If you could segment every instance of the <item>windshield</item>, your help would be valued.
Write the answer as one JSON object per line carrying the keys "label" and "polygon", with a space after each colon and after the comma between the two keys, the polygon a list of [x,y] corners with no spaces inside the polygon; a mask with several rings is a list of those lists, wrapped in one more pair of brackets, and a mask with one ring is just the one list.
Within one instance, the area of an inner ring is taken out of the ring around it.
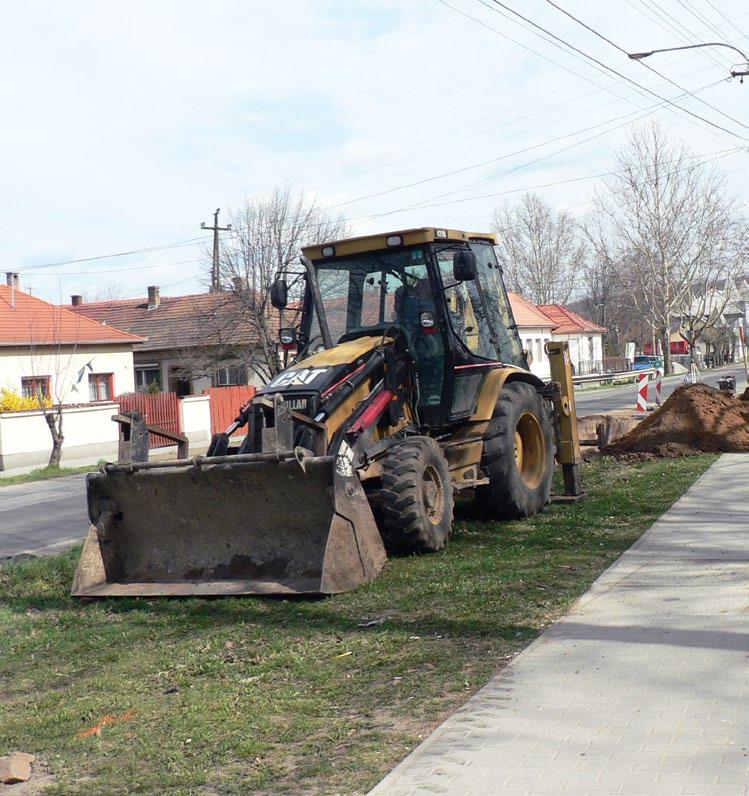
{"label": "windshield", "polygon": [[[422,248],[376,252],[314,264],[331,338],[335,344],[344,334],[365,331],[370,328],[375,332],[390,324],[398,324],[407,331],[418,326],[418,311],[425,309],[419,304],[428,304],[428,309],[433,307],[424,251]],[[308,337],[309,345],[313,349],[322,342],[316,308],[312,305]]]}

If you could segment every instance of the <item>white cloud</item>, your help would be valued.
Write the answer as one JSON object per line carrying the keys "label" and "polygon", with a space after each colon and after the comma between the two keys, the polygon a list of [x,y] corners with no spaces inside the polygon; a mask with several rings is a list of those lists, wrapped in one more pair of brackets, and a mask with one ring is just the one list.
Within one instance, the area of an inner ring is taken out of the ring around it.
{"label": "white cloud", "polygon": [[[369,218],[446,194],[428,204],[542,184],[609,169],[611,151],[625,133],[620,129],[515,171],[509,171],[571,143],[574,138],[402,190],[403,185],[509,153],[624,114],[636,107],[571,75],[563,66],[607,86],[621,98],[635,94],[633,88],[604,76],[472,0],[448,2],[560,63],[559,68],[432,0],[383,0],[248,2],[92,2],[6,7],[0,36],[1,100],[5,113],[0,129],[3,181],[0,250],[6,270],[50,261],[117,251],[192,237],[217,205],[224,207],[279,183],[306,183],[331,205],[387,190],[391,192],[341,207],[366,230],[429,223],[471,228],[485,227],[496,197]],[[189,277],[200,251],[179,249],[136,259],[119,259],[24,276],[38,294],[59,299],[90,284],[114,282],[117,274],[83,277],[80,273],[143,265],[144,269],[120,272],[128,292],[143,293],[147,283],[176,283]],[[628,5],[571,1],[568,8],[631,50],[674,45],[678,41]],[[540,0],[514,5],[533,19],[647,86],[664,82],[581,29]],[[692,89],[720,78],[720,69],[701,53],[653,59],[655,68]],[[700,152],[728,147],[703,125],[661,113]],[[744,121],[745,89],[734,83],[714,87],[700,96]],[[581,182],[540,191],[558,206],[574,208],[591,196],[592,184]],[[691,109],[740,132],[747,129],[690,100]],[[725,14],[749,26],[738,0],[720,4]],[[683,21],[698,38],[706,33],[696,19]],[[742,166],[743,154],[720,162],[730,169]],[[175,291],[201,288],[190,281],[174,286]],[[379,158],[342,174],[339,170],[374,157]],[[656,89],[669,97],[679,93],[672,85]],[[723,22],[705,6],[702,13],[718,25]],[[492,177],[493,181],[462,192],[461,188]],[[655,101],[634,95],[640,108]],[[738,34],[724,25],[726,40]],[[465,128],[429,141],[446,130]]]}

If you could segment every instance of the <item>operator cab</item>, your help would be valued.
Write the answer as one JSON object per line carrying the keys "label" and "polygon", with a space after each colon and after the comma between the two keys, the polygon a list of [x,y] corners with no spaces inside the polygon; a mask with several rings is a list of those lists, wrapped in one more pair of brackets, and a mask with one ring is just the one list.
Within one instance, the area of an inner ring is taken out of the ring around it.
{"label": "operator cab", "polygon": [[362,336],[388,335],[394,328],[402,332],[415,366],[418,394],[417,408],[423,424],[436,428],[472,415],[482,381],[491,368],[510,365],[528,369],[494,251],[494,235],[476,235],[450,230],[420,229],[353,239],[304,248],[304,254],[309,260],[300,322],[295,335],[299,360],[324,347],[326,338],[333,345]]}

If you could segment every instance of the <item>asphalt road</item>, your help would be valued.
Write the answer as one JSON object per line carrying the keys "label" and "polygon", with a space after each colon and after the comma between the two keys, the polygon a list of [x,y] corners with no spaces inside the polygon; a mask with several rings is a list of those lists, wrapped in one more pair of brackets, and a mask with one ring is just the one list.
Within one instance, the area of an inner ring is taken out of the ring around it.
{"label": "asphalt road", "polygon": [[84,475],[73,476],[8,486],[0,486],[0,559],[25,553],[48,553],[59,552],[73,542],[82,540],[88,529]]}
{"label": "asphalt road", "polygon": [[[627,384],[608,389],[592,389],[588,391],[577,390],[575,396],[577,414],[582,415],[607,412],[623,409],[635,409],[637,394],[637,384]],[[719,378],[730,375],[736,377],[737,389],[740,393],[746,384],[744,369],[743,365],[720,368],[701,372],[703,383],[716,387]],[[683,384],[683,376],[671,376],[662,380],[662,397],[664,401],[675,389]],[[651,380],[649,397],[651,405],[654,401],[654,384]]]}
{"label": "asphalt road", "polygon": [[[58,552],[75,541],[82,541],[87,531],[88,522],[85,498],[85,475],[77,475],[62,478],[10,486],[0,486],[0,559],[25,553],[40,554]],[[618,409],[634,409],[637,385],[629,384],[609,389],[577,392],[576,401],[578,415],[606,412]],[[739,391],[745,386],[744,368],[728,367],[702,374],[704,382],[716,387],[718,378],[724,375],[735,375]],[[683,377],[673,377],[663,380],[663,400],[682,383]]]}

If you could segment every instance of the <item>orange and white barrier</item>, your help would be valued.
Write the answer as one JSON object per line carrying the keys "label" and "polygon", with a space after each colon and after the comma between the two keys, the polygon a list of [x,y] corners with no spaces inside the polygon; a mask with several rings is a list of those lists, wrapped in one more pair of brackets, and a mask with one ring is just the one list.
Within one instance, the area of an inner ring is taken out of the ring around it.
{"label": "orange and white barrier", "polygon": [[648,385],[649,375],[647,372],[639,374],[636,410],[639,413],[645,413],[648,409]]}

